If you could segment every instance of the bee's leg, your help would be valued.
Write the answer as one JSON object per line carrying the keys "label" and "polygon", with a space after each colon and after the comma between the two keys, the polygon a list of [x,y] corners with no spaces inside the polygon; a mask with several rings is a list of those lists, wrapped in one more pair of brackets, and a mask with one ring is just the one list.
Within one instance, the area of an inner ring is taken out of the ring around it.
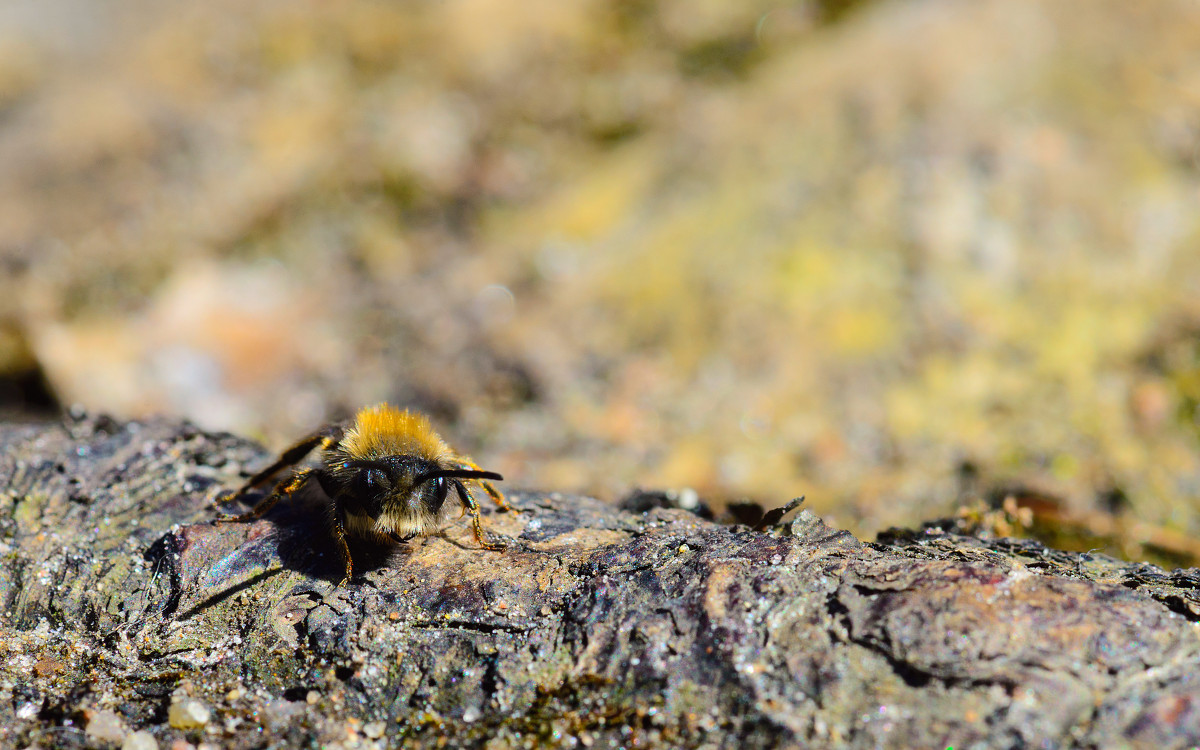
{"label": "bee's leg", "polygon": [[353,563],[349,547],[346,541],[346,534],[344,520],[344,511],[339,500],[334,500],[334,509],[332,534],[336,542],[345,566],[344,577],[336,586],[340,587],[348,584],[353,576]]}
{"label": "bee's leg", "polygon": [[[496,504],[503,511],[516,513],[519,511],[512,506],[505,500],[504,495],[489,482],[484,480],[475,480],[487,493]],[[483,471],[479,465],[475,464],[471,459],[459,458],[460,468],[468,469],[476,471]]]}
{"label": "bee's leg", "polygon": [[509,504],[502,493],[490,482],[486,481],[480,481],[478,482],[502,511],[516,513],[520,512],[517,508]]}
{"label": "bee's leg", "polygon": [[471,516],[475,538],[481,547],[491,550],[504,550],[505,546],[499,543],[485,540],[481,524],[480,514],[478,506],[470,492],[463,482],[456,480],[451,480],[464,505],[467,513]]}
{"label": "bee's leg", "polygon": [[311,451],[319,446],[323,450],[339,441],[344,429],[339,426],[325,428],[305,438],[284,451],[276,461],[250,478],[239,490],[218,500],[225,503],[237,500],[253,489],[269,480],[285,468],[292,466],[304,459]]}
{"label": "bee's leg", "polygon": [[314,475],[315,469],[304,469],[297,472],[292,476],[278,483],[270,494],[247,512],[239,515],[231,514],[220,514],[213,522],[246,522],[256,520],[264,515],[285,496],[289,496],[301,489],[306,482]]}

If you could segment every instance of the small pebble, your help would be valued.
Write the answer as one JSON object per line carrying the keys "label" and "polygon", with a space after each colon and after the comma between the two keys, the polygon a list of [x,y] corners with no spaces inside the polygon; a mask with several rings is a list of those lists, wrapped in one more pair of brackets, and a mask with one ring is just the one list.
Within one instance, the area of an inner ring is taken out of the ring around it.
{"label": "small pebble", "polygon": [[385,722],[380,721],[373,721],[363,725],[363,734],[370,739],[378,739],[384,736],[386,728]]}
{"label": "small pebble", "polygon": [[320,695],[317,691],[311,690],[306,693],[305,701],[309,705],[314,705],[320,700]]}
{"label": "small pebble", "polygon": [[796,517],[790,525],[790,532],[792,536],[801,537],[813,532],[820,526],[821,522],[819,518],[811,511],[807,509],[803,509],[798,513]]}
{"label": "small pebble", "polygon": [[50,676],[55,674],[63,669],[64,665],[60,662],[52,658],[47,657],[38,660],[34,665],[33,671],[36,676],[43,677]]}
{"label": "small pebble", "polygon": [[265,704],[261,711],[262,719],[274,729],[285,725],[291,721],[293,717],[302,711],[301,707],[283,699],[275,699]]}
{"label": "small pebble", "polygon": [[697,491],[691,488],[683,488],[678,491],[676,502],[679,508],[687,510],[694,510],[698,508],[700,504]]}
{"label": "small pebble", "polygon": [[121,746],[121,750],[158,750],[158,744],[155,738],[150,732],[143,730],[139,730],[128,735]]}
{"label": "small pebble", "polygon": [[119,716],[111,710],[102,710],[95,713],[88,722],[86,729],[86,735],[102,742],[115,744],[124,740],[127,734],[127,729]]}
{"label": "small pebble", "polygon": [[168,719],[170,726],[180,729],[188,729],[202,727],[209,721],[210,709],[201,701],[190,698],[184,698],[171,704],[168,714]]}

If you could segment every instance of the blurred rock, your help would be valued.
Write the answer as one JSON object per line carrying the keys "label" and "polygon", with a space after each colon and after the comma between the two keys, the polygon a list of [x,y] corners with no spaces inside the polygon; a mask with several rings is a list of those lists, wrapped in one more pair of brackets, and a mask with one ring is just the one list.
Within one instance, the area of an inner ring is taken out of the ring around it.
{"label": "blurred rock", "polygon": [[121,747],[121,750],[158,750],[158,744],[153,735],[146,731],[140,730],[130,734],[125,740]]}
{"label": "blurred rock", "polygon": [[91,737],[101,742],[113,744],[121,743],[129,733],[120,717],[111,710],[103,710],[95,713],[89,720],[86,727],[86,734]]}
{"label": "blurred rock", "polygon": [[202,727],[208,722],[211,712],[209,708],[203,702],[186,697],[171,703],[168,713],[168,722],[171,727],[179,729],[194,729]]}

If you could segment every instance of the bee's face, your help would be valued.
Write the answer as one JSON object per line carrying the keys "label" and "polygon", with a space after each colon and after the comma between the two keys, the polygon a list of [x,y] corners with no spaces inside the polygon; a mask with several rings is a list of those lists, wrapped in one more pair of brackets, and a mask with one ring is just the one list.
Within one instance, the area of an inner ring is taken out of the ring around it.
{"label": "bee's face", "polygon": [[368,458],[356,458],[339,449],[327,457],[324,469],[318,473],[318,479],[349,532],[361,536],[381,538],[428,533],[439,526],[443,509],[451,491],[456,493],[467,507],[471,502],[469,492],[462,482],[501,478],[499,474],[463,466],[460,459],[452,454],[449,460],[410,454],[387,455]]}
{"label": "bee's face", "polygon": [[442,468],[433,462],[405,460],[380,460],[349,467],[351,473],[344,484],[344,494],[354,501],[371,517],[396,515],[403,517],[418,517],[435,516],[440,513],[450,490],[450,480],[443,476],[428,476]]}
{"label": "bee's face", "polygon": [[386,497],[383,507],[384,513],[392,512],[402,514],[438,516],[447,498],[450,486],[449,481],[444,477],[425,479],[419,475],[415,477],[407,477],[398,481],[392,493]]}

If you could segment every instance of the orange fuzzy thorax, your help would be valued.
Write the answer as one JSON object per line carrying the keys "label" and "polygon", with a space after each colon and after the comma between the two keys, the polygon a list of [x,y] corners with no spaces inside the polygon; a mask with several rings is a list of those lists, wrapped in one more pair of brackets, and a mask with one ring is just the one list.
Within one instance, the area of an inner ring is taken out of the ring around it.
{"label": "orange fuzzy thorax", "polygon": [[347,431],[340,444],[340,449],[351,456],[359,458],[378,458],[397,455],[414,455],[434,460],[452,451],[433,429],[428,419],[423,414],[397,409],[385,403],[361,409],[356,415],[353,426]]}

